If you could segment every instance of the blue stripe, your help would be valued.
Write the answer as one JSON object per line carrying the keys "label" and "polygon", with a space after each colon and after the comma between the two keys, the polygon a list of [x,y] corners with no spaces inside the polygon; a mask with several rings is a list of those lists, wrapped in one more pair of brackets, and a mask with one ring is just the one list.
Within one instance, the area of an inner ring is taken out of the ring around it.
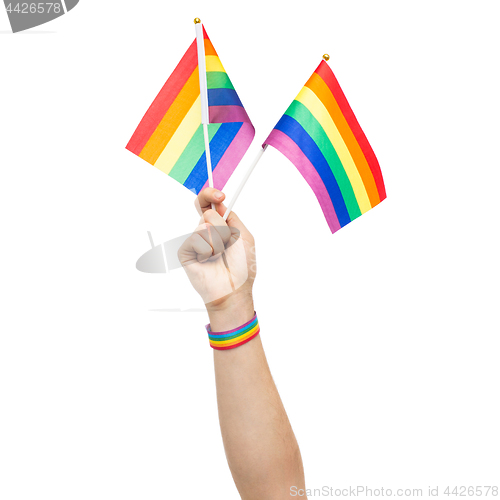
{"label": "blue stripe", "polygon": [[258,322],[257,317],[255,320],[245,327],[239,329],[234,332],[225,334],[214,335],[209,332],[208,334],[210,339],[216,341],[220,341],[229,340],[247,333],[255,327]]}
{"label": "blue stripe", "polygon": [[228,89],[222,88],[220,89],[208,89],[208,105],[211,106],[234,105],[243,106],[235,90],[233,89]]}
{"label": "blue stripe", "polygon": [[[238,122],[234,123],[225,123],[220,125],[218,130],[210,142],[210,150],[212,165],[212,171],[214,171],[223,155],[233,141],[243,124]],[[202,154],[200,158],[184,183],[184,186],[190,190],[194,189],[197,194],[199,193],[208,179],[207,167],[205,154]],[[208,127],[215,126],[209,123]]]}
{"label": "blue stripe", "polygon": [[312,164],[320,176],[328,192],[331,199],[341,227],[343,227],[351,221],[343,198],[340,189],[327,161],[314,141],[300,124],[293,118],[284,114],[274,129],[281,131],[290,137],[297,145]]}

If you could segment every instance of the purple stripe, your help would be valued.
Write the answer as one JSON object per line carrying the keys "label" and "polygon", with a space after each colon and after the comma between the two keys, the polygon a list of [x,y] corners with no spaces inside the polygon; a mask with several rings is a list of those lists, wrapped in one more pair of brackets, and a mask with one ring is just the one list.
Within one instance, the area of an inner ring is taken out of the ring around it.
{"label": "purple stripe", "polygon": [[[221,190],[225,185],[230,176],[237,166],[248,149],[255,135],[255,129],[251,123],[243,123],[238,133],[221,158],[213,172],[214,187]],[[204,190],[208,185],[208,180],[203,187]]]}
{"label": "purple stripe", "polygon": [[276,148],[290,160],[295,165],[314,192],[319,202],[331,231],[333,233],[340,229],[340,225],[331,199],[325,186],[319,174],[307,157],[293,140],[287,135],[279,130],[274,129],[266,140],[264,144],[268,144]]}
{"label": "purple stripe", "polygon": [[211,334],[212,335],[225,335],[233,333],[239,330],[244,328],[253,322],[254,322],[257,316],[255,310],[254,313],[254,317],[244,324],[238,327],[228,331],[220,332],[212,332],[210,325],[211,324],[207,324],[206,327],[207,332]]}
{"label": "purple stripe", "polygon": [[251,122],[244,108],[240,106],[234,105],[225,105],[221,106],[209,106],[209,123],[219,123],[240,122],[251,123]]}

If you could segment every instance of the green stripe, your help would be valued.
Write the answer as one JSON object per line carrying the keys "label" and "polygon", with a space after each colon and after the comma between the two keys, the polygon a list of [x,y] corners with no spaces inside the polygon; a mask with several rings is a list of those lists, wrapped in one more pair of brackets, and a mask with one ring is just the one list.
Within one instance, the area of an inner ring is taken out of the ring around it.
{"label": "green stripe", "polygon": [[[210,336],[210,340],[218,342],[222,341],[226,341],[233,340],[236,338],[238,338],[246,334],[250,331],[250,329],[244,332],[239,332],[231,336],[222,338],[216,338],[218,337],[212,335]],[[254,324],[254,326],[253,329],[255,326]]]}
{"label": "green stripe", "polygon": [[[205,147],[203,133],[203,127],[201,124],[196,131],[181,155],[173,167],[169,175],[182,184],[184,183],[196,165],[205,150]],[[222,124],[210,124],[208,127],[209,140],[211,140],[221,125]]]}
{"label": "green stripe", "polygon": [[212,335],[209,331],[209,338],[214,341],[222,341],[233,340],[233,339],[241,336],[246,334],[250,331],[255,328],[258,323],[257,319],[256,319],[244,328],[238,330],[232,334],[224,336],[225,335]]}
{"label": "green stripe", "polygon": [[298,101],[294,100],[285,113],[287,115],[297,120],[316,144],[327,161],[340,189],[350,217],[353,220],[362,214],[357,201],[350,181],[339,157],[326,133],[321,125],[308,108]]}
{"label": "green stripe", "polygon": [[225,88],[235,90],[228,76],[225,72],[207,72],[207,88],[210,89]]}

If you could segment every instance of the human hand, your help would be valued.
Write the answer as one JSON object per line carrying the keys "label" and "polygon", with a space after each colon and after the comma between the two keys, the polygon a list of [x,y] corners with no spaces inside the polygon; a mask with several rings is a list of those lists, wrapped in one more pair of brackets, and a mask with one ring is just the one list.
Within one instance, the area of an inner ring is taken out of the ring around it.
{"label": "human hand", "polygon": [[[206,188],[200,193],[194,203],[201,216],[200,224],[192,235],[188,237],[178,251],[178,257],[185,270],[192,285],[204,300],[209,314],[213,331],[219,331],[236,322],[244,318],[239,324],[243,324],[253,316],[252,289],[256,274],[255,243],[251,234],[234,212],[230,212],[226,223],[222,217],[227,209],[222,202],[226,195],[213,188]],[[216,211],[211,209],[211,203],[215,204]]]}

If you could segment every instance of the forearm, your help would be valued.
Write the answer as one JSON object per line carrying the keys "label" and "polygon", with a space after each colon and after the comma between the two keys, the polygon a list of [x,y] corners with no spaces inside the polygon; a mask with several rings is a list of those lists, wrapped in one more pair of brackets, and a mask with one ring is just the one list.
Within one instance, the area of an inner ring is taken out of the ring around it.
{"label": "forearm", "polygon": [[[222,351],[214,350],[214,359],[220,426],[229,467],[241,496],[245,500],[269,500],[290,498],[290,486],[304,487],[304,475],[299,448],[267,363],[259,334],[251,341],[237,348]],[[250,320],[254,313],[251,295],[237,297],[230,306],[209,311],[210,323],[213,331],[226,331],[236,327]]]}

